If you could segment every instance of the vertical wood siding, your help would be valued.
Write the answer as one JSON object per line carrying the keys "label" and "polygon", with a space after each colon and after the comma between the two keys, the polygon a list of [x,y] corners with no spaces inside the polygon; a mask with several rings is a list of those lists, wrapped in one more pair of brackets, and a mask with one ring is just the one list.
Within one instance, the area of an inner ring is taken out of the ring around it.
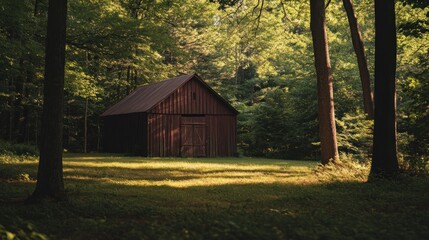
{"label": "vertical wood siding", "polygon": [[230,109],[216,96],[210,91],[201,83],[194,79],[191,80],[175,91],[168,97],[153,108],[149,113],[170,114],[184,114],[188,115],[193,114],[211,114],[232,115],[236,114]]}
{"label": "vertical wood siding", "polygon": [[152,114],[148,114],[148,133],[147,137],[148,145],[148,156],[153,156],[167,157],[165,156],[180,157],[180,115],[170,115]]}

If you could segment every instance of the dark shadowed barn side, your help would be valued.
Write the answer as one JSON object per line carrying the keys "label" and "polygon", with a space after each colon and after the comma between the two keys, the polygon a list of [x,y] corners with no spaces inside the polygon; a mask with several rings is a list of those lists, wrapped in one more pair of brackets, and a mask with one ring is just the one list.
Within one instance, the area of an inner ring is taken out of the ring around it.
{"label": "dark shadowed barn side", "polygon": [[102,132],[103,152],[130,153],[153,157],[204,157],[233,156],[236,152],[236,116],[238,112],[225,100],[212,89],[196,74],[190,74],[177,77],[139,88],[110,108],[101,115],[103,128]]}

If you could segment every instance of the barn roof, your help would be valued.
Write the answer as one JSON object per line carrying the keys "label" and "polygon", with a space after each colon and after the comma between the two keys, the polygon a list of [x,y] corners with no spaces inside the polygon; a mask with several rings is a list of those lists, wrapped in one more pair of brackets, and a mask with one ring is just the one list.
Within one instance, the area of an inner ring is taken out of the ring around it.
{"label": "barn roof", "polygon": [[192,79],[196,79],[206,86],[208,90],[212,92],[216,96],[230,108],[234,113],[238,113],[236,109],[232,106],[201,79],[197,74],[193,73],[194,74],[183,75],[172,78],[159,82],[148,85],[142,86],[138,88],[123,99],[105,111],[101,116],[117,115],[124,114],[142,112],[146,112],[165,99],[170,95],[177,89]]}

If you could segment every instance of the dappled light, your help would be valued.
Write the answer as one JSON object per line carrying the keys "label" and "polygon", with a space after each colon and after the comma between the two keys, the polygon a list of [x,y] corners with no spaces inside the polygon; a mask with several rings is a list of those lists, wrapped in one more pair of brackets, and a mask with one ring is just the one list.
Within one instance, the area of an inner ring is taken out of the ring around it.
{"label": "dappled light", "polygon": [[78,159],[65,157],[64,166],[64,174],[66,179],[75,180],[90,180],[113,184],[131,186],[166,186],[178,188],[182,188],[198,186],[212,186],[234,184],[246,185],[247,184],[299,184],[308,183],[308,176],[317,162],[311,162],[276,160],[269,160],[265,159],[265,164],[259,159],[220,159],[220,163],[216,163],[213,159],[171,159],[149,159],[133,157],[134,158],[116,157],[109,158],[95,157],[83,157]]}

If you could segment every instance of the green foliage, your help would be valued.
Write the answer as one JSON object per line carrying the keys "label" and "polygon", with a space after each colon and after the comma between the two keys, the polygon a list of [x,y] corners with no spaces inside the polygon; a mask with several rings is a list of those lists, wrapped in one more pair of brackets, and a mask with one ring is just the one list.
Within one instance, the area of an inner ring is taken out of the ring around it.
{"label": "green foliage", "polygon": [[367,162],[370,160],[370,156],[372,148],[373,121],[366,119],[365,114],[361,113],[357,113],[352,115],[347,114],[341,119],[337,119],[337,135],[338,145],[339,151],[348,155],[352,155],[356,159],[362,162]]}

